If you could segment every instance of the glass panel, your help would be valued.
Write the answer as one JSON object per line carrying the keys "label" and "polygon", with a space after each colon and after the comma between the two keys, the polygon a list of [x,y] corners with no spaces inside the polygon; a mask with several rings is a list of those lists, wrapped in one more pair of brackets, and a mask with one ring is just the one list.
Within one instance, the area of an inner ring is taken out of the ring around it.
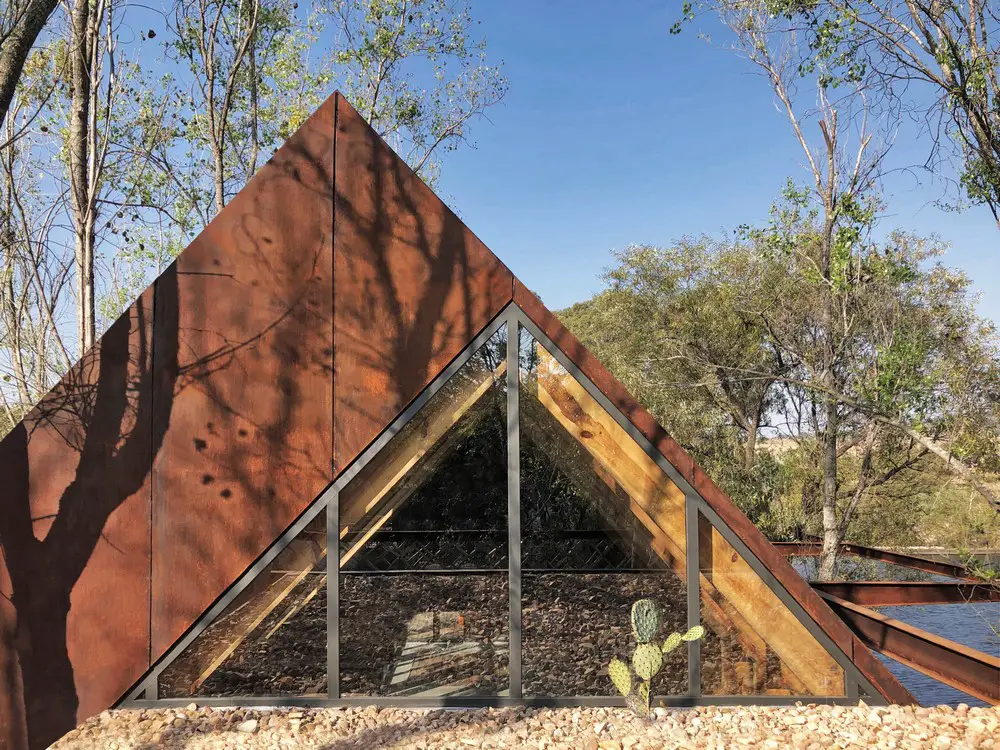
{"label": "glass panel", "polygon": [[[628,661],[635,646],[629,620],[632,603],[644,597],[658,601],[664,620],[659,638],[687,630],[684,495],[659,467],[568,371],[541,344],[521,329],[520,396],[522,596],[522,685],[524,695],[537,697],[618,695],[607,674],[607,663],[616,655]],[[687,647],[671,651],[653,685],[658,695],[682,695],[688,692]]]}
{"label": "glass panel", "polygon": [[340,493],[340,683],[342,696],[496,696],[508,692],[509,626],[507,518],[506,334],[503,328],[471,357]]}
{"label": "glass panel", "polygon": [[701,687],[704,695],[772,695],[845,696],[845,681],[843,669],[714,526],[699,512],[699,552],[701,621],[706,630],[702,646]]}
{"label": "glass panel", "polygon": [[165,698],[245,696],[315,696],[325,698],[327,693],[326,512],[324,508],[290,543],[158,677],[159,696]]}

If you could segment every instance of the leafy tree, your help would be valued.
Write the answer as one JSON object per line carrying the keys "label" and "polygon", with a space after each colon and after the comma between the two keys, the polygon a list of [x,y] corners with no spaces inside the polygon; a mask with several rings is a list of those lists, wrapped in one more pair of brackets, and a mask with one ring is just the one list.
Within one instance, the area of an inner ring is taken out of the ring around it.
{"label": "leafy tree", "polygon": [[[901,0],[745,0],[712,1],[696,5],[726,15],[736,9],[759,8],[771,16],[788,21],[784,28],[790,43],[805,45],[807,53],[798,65],[800,74],[817,77],[820,86],[860,85],[892,113],[910,113],[918,121],[925,120],[934,145],[927,165],[933,165],[942,146],[949,146],[961,161],[960,182],[970,202],[988,206],[1000,229],[1000,14],[993,0],[971,0],[967,3]],[[696,4],[686,1],[683,6],[684,20],[694,19]]]}
{"label": "leafy tree", "polygon": [[432,184],[439,168],[438,153],[457,149],[468,140],[471,122],[504,98],[508,84],[498,67],[487,65],[485,40],[474,35],[475,21],[465,0],[328,0],[321,7],[321,15],[333,27],[335,38],[333,57],[334,77],[343,92],[372,126],[427,181]]}
{"label": "leafy tree", "polygon": [[603,275],[608,288],[592,300],[564,310],[560,316],[672,434],[701,463],[757,525],[773,538],[789,538],[795,534],[794,523],[779,503],[788,477],[771,454],[757,450],[759,437],[770,424],[779,393],[779,381],[765,374],[748,379],[742,370],[779,374],[789,372],[780,351],[770,347],[759,319],[734,304],[742,288],[758,289],[780,282],[777,265],[765,266],[740,246],[704,237],[683,240],[673,247],[631,246],[615,254],[616,264]]}

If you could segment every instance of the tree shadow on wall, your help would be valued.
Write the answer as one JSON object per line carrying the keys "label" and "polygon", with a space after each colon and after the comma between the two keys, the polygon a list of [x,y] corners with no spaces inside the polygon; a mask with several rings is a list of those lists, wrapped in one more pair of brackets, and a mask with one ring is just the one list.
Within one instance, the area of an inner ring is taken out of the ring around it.
{"label": "tree shadow on wall", "polygon": [[[148,290],[19,426],[0,443],[0,586],[0,638],[12,608],[17,621],[13,637],[0,642],[0,726],[0,742],[44,748],[76,726],[82,701],[94,707],[93,683],[102,682],[101,692],[123,691],[118,674],[105,678],[98,674],[74,675],[70,644],[86,643],[87,672],[100,670],[102,652],[115,646],[100,630],[124,615],[128,600],[109,599],[100,620],[90,614],[96,605],[88,599],[86,620],[69,620],[71,596],[99,546],[116,544],[109,536],[109,519],[133,497],[148,493],[155,509],[163,492],[151,478],[158,454],[167,459],[166,446],[202,441],[199,407],[180,409],[186,390],[201,392],[221,416],[217,429],[236,434],[238,422],[257,426],[273,457],[263,475],[253,467],[255,455],[230,446],[222,459],[234,483],[243,485],[256,515],[242,536],[228,540],[248,563],[271,541],[264,526],[280,512],[266,491],[280,475],[329,474],[329,459],[285,450],[290,409],[304,400],[297,381],[305,370],[328,381],[333,376],[328,332],[316,346],[316,318],[329,304],[329,273],[321,268],[323,251],[314,247],[285,249],[273,249],[267,235],[287,231],[297,218],[295,210],[276,211],[284,185],[295,182],[329,202],[333,180],[327,163],[302,144],[290,142],[235,211],[230,211],[203,244],[202,259],[229,253],[233,274],[190,271],[178,260],[155,283],[153,324]],[[263,425],[254,421],[258,404],[238,387],[226,389],[224,383],[259,382],[263,376],[253,371],[257,358],[273,363],[267,374],[278,404]],[[211,569],[216,550],[192,542],[158,562],[180,577],[185,570]],[[176,490],[202,478],[208,465],[172,462],[171,472],[184,481]],[[87,596],[95,578],[115,597],[114,569],[101,567],[87,574]],[[236,296],[235,311],[217,320],[217,302]],[[263,302],[266,313],[248,321],[241,309]],[[142,585],[153,586],[151,560],[135,563],[145,569]],[[129,638],[149,636],[144,600],[141,633],[127,632]],[[143,533],[149,534],[149,510],[142,510]],[[277,204],[261,203],[259,197],[278,194]],[[206,286],[187,286],[194,276],[206,280]],[[259,280],[256,290],[242,284],[246,277]],[[142,664],[126,666],[141,672],[148,663],[144,652]],[[121,654],[108,653],[109,662],[122,661]],[[277,274],[287,282],[272,289]],[[1,651],[12,645],[17,659]],[[210,523],[202,516],[184,522]],[[120,637],[123,624],[110,628]],[[198,517],[197,509],[180,509]],[[224,507],[227,494],[215,501]]]}
{"label": "tree shadow on wall", "polygon": [[[93,554],[110,516],[145,485],[150,469],[150,460],[158,451],[169,423],[177,354],[177,275],[168,271],[156,282],[157,309],[169,312],[157,320],[157,358],[162,381],[156,384],[152,363],[152,328],[142,299],[112,325],[100,341],[41,403],[0,444],[0,466],[3,470],[4,498],[0,522],[0,541],[12,589],[10,602],[16,612],[17,624],[14,640],[22,688],[25,727],[30,748],[45,747],[75,726],[79,702],[67,645],[67,628],[71,594]],[[79,458],[73,477],[53,506],[54,515],[34,518],[30,492],[29,442],[38,429],[57,434]],[[42,540],[35,536],[38,522],[51,521]]]}
{"label": "tree shadow on wall", "polygon": [[[268,164],[265,183],[258,176],[230,206],[224,234],[213,230],[201,248],[181,258],[181,293],[185,306],[181,320],[180,358],[174,426],[155,468],[153,606],[152,657],[156,662],[216,599],[331,481],[332,381],[332,129],[321,125],[287,142]],[[207,330],[197,324],[201,318],[224,322]],[[187,579],[177,573],[178,566],[198,572]],[[225,242],[226,253],[216,251]]]}
{"label": "tree shadow on wall", "polygon": [[339,163],[336,202],[337,239],[335,339],[339,382],[335,382],[336,466],[342,470],[461,350],[500,309],[497,290],[505,289],[504,302],[510,297],[510,272],[483,247],[453,213],[367,125],[356,127],[349,122],[348,145],[337,152],[347,155],[345,166]]}

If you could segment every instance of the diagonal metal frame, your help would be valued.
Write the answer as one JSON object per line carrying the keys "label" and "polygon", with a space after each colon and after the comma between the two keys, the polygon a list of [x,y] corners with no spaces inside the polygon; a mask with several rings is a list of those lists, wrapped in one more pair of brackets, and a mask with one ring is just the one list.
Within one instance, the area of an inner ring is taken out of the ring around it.
{"label": "diagonal metal frame", "polygon": [[[679,707],[702,705],[790,705],[797,701],[836,704],[856,704],[859,695],[872,696],[870,704],[884,703],[876,688],[864,677],[847,656],[808,615],[766,567],[708,505],[675,468],[582,371],[549,338],[516,303],[510,302],[340,475],[322,493],[125,695],[118,705],[130,707],[158,707],[183,706],[193,701],[205,706],[379,706],[422,707],[575,706],[625,706],[624,699],[611,696],[585,696],[523,697],[521,679],[520,428],[519,380],[520,334],[522,327],[559,362],[685,494],[688,627],[700,625],[698,514],[705,516],[845,670],[846,696],[701,696],[701,655],[699,641],[688,643],[689,694],[684,696],[657,696],[657,704]],[[342,698],[339,689],[339,556],[331,552],[339,547],[339,492],[380,452],[475,353],[505,325],[507,332],[508,531],[509,651],[509,695],[492,697],[382,697]],[[291,696],[216,698],[195,696],[161,699],[158,695],[158,677],[250,584],[306,526],[325,510],[327,523],[327,638],[328,698]]]}

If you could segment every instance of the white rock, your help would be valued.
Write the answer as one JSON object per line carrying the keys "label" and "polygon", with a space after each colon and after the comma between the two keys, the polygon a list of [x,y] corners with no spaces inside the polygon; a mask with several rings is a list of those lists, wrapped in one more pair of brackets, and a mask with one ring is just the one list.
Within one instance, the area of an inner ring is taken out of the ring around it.
{"label": "white rock", "polygon": [[240,723],[237,727],[237,731],[247,733],[253,733],[257,731],[258,725],[258,721],[255,719],[251,719]]}

